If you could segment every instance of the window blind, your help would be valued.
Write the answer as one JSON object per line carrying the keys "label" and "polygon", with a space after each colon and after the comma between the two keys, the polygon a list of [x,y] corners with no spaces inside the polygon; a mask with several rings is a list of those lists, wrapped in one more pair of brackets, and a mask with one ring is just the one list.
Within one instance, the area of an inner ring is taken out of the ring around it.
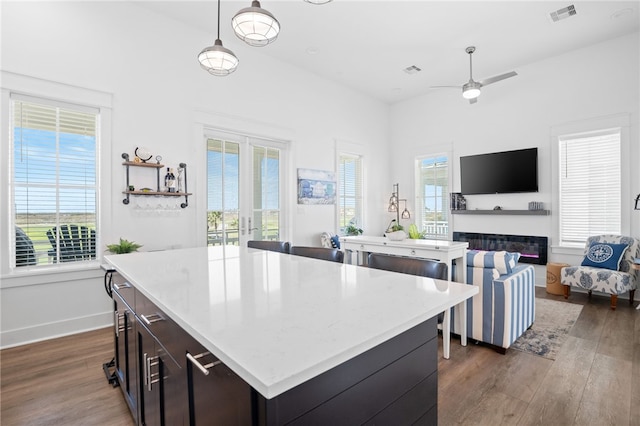
{"label": "window blind", "polygon": [[621,230],[621,157],[620,128],[586,134],[559,136],[560,159],[559,200],[560,207],[560,232],[561,244],[571,246],[583,246],[589,236],[600,234],[619,234]]}
{"label": "window blind", "polygon": [[[90,259],[95,258],[96,203],[97,187],[96,147],[99,113],[97,109],[17,96],[11,96],[11,110],[13,158],[12,171],[13,219],[17,233],[25,234],[29,245],[16,248],[16,266],[26,266],[31,264],[22,262],[24,251],[32,248],[36,266],[52,263]],[[69,243],[79,247],[88,244],[74,255],[63,255],[59,239],[67,238],[56,231],[52,238],[46,232],[62,225],[73,225],[86,231],[85,241],[80,240],[80,230],[77,236],[69,234]],[[93,249],[89,240],[93,234]]]}
{"label": "window blind", "polygon": [[362,182],[363,178],[362,165],[362,157],[358,155],[348,154],[340,154],[339,159],[339,225],[340,229],[343,233],[346,227],[351,224],[357,227],[362,227],[362,189]]}

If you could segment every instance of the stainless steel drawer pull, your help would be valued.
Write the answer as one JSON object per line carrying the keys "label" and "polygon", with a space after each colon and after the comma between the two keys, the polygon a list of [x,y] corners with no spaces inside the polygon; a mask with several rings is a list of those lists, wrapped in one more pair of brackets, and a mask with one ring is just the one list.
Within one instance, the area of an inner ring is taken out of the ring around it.
{"label": "stainless steel drawer pull", "polygon": [[119,330],[120,326],[119,321],[119,315],[118,311],[114,311],[114,321],[115,333],[116,337],[119,337]]}
{"label": "stainless steel drawer pull", "polygon": [[140,317],[147,325],[151,325],[153,323],[165,320],[165,319],[161,314],[157,313],[153,314],[146,316],[142,314],[141,313]]}
{"label": "stainless steel drawer pull", "polygon": [[206,365],[202,365],[197,359],[201,358],[206,355],[210,355],[209,352],[202,353],[194,356],[187,352],[186,355],[187,359],[193,363],[204,375],[209,375],[209,369],[218,365],[222,363],[221,361],[217,360]]}
{"label": "stainless steel drawer pull", "polygon": [[[151,392],[152,390],[152,385],[159,382],[159,373],[152,374],[151,371],[152,366],[156,366],[159,365],[158,357],[148,357],[148,353],[144,353],[144,363],[145,367],[144,382],[146,386],[148,391]],[[153,377],[158,377],[154,381]]]}
{"label": "stainless steel drawer pull", "polygon": [[119,285],[115,283],[112,283],[112,287],[117,291],[123,288],[129,288],[133,287],[127,282],[125,282]]}

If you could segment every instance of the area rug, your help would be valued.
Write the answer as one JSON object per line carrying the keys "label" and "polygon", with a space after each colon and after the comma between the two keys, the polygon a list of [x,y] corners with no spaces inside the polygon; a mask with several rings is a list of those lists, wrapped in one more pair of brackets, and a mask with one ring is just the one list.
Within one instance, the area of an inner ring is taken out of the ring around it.
{"label": "area rug", "polygon": [[535,298],[536,305],[535,320],[531,328],[525,331],[525,333],[512,344],[511,348],[524,352],[555,360],[558,352],[566,339],[567,335],[578,318],[582,310],[582,305],[578,305],[560,301]]}

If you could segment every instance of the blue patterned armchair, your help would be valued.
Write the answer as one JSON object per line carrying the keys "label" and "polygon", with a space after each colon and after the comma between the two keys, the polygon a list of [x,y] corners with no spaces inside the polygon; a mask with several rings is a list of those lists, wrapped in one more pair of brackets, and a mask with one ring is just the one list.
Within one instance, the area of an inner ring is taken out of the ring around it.
{"label": "blue patterned armchair", "polygon": [[[599,235],[588,238],[584,250],[585,257],[581,266],[570,266],[562,268],[560,278],[564,288],[564,299],[568,298],[571,286],[587,289],[590,297],[593,290],[611,295],[611,310],[616,309],[618,295],[629,292],[629,300],[632,305],[638,282],[637,271],[630,266],[640,254],[640,240],[632,237],[616,235]],[[618,255],[615,251],[615,246],[622,247],[622,256]]]}
{"label": "blue patterned armchair", "polygon": [[[517,264],[520,254],[503,251],[490,251],[468,250],[467,255],[467,284],[479,286],[479,293],[467,301],[467,332],[469,337],[475,340],[488,343],[502,353],[532,325],[535,318],[535,271],[533,266],[528,264]],[[453,318],[452,328],[456,334],[460,334],[459,321]]]}

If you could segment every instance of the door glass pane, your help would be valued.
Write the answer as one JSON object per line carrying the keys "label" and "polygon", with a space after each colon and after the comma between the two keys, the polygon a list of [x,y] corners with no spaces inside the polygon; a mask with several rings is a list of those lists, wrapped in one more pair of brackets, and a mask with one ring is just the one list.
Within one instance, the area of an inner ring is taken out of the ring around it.
{"label": "door glass pane", "polygon": [[253,215],[251,235],[251,239],[258,240],[280,240],[280,194],[279,189],[280,185],[279,181],[280,171],[280,150],[273,148],[258,146],[253,146]]}
{"label": "door glass pane", "polygon": [[417,201],[420,229],[424,236],[428,238],[444,239],[448,238],[448,161],[446,156],[435,156],[433,157],[423,158],[418,161],[418,180],[417,185],[419,189],[417,196]]}
{"label": "door glass pane", "polygon": [[239,143],[210,138],[207,141],[207,151],[208,205],[207,209],[208,245],[220,245],[227,244],[238,245],[239,233],[239,187],[240,165],[240,148]]}

